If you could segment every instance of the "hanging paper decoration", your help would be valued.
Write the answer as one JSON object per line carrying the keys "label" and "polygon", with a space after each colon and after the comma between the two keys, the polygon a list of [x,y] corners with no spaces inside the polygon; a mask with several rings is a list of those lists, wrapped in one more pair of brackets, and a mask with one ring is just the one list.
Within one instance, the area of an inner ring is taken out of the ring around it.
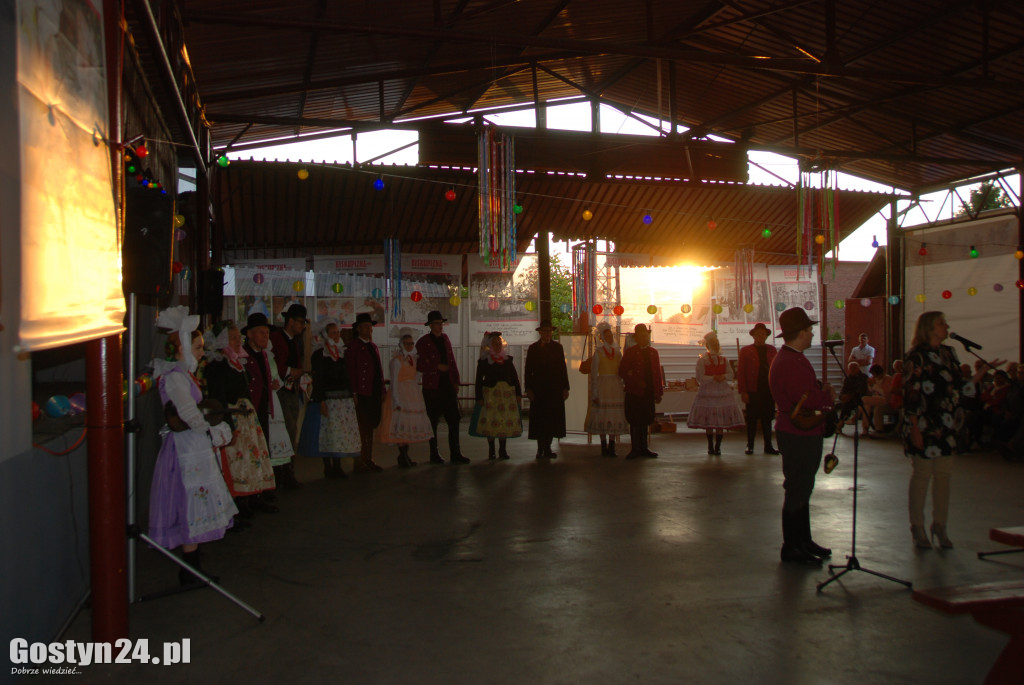
{"label": "hanging paper decoration", "polygon": [[753,312],[754,308],[753,304],[747,303],[743,305],[743,311],[748,314]]}
{"label": "hanging paper decoration", "polygon": [[572,247],[572,309],[588,318],[592,307],[596,299],[597,253],[594,241],[583,242]]}
{"label": "hanging paper decoration", "polygon": [[455,294],[450,297],[449,301],[452,307],[458,307],[461,303],[461,299],[459,295]]}
{"label": "hanging paper decoration", "polygon": [[734,264],[735,284],[737,296],[741,301],[752,302],[754,298],[754,250],[750,248],[741,248],[734,253]]}
{"label": "hanging paper decoration", "polygon": [[55,418],[65,416],[69,414],[71,410],[71,405],[67,396],[63,395],[54,395],[47,400],[45,404],[45,410],[48,416]]}
{"label": "hanging paper decoration", "polygon": [[383,297],[383,292],[381,288],[375,288],[370,292],[373,298],[378,300]]}
{"label": "hanging paper decoration", "polygon": [[808,300],[803,304],[804,309],[810,311],[814,309],[815,305],[814,301]]}
{"label": "hanging paper decoration", "polygon": [[970,252],[969,253],[971,258],[978,258],[979,254],[979,253],[975,246],[971,244],[970,248]]}
{"label": "hanging paper decoration", "polygon": [[135,153],[139,159],[145,158],[148,154],[148,150],[144,144],[139,144],[135,149]]}
{"label": "hanging paper decoration", "polygon": [[1016,287],[1019,289],[1024,289],[1024,279],[1020,279],[1016,281]]}
{"label": "hanging paper decoration", "polygon": [[499,267],[503,271],[510,270],[516,258],[516,212],[512,209],[515,204],[515,165],[514,142],[512,138],[500,132],[493,126],[483,126],[478,134],[478,221],[480,242],[479,254],[486,264]]}
{"label": "hanging paper decoration", "polygon": [[953,294],[950,290],[944,290],[941,294],[942,298],[945,299],[951,299]]}
{"label": "hanging paper decoration", "polygon": [[683,304],[680,309],[682,314],[686,315],[690,314],[692,310],[692,306],[689,304]]}
{"label": "hanging paper decoration", "polygon": [[762,232],[762,237],[766,239],[771,238],[772,232],[770,228],[766,227],[765,227]]}
{"label": "hanging paper decoration", "polygon": [[592,308],[592,312],[596,315],[601,315],[603,311],[603,306],[599,304],[595,304]]}
{"label": "hanging paper decoration", "polygon": [[889,296],[888,301],[890,305],[895,305],[899,304],[900,300],[900,297],[896,295],[893,295]]}
{"label": "hanging paper decoration", "polygon": [[659,308],[655,305],[651,304],[646,309],[647,313],[651,315],[653,315],[657,313],[658,309]]}
{"label": "hanging paper decoration", "polygon": [[819,234],[815,236],[814,241],[817,245],[821,245],[825,243],[825,238],[824,236]]}
{"label": "hanging paper decoration", "polygon": [[845,303],[842,299],[839,299],[835,300],[834,305],[836,309],[842,309],[845,307]]}
{"label": "hanging paper decoration", "polygon": [[879,243],[876,236],[873,236],[873,241],[872,239],[871,245],[874,249],[879,247]]}
{"label": "hanging paper decoration", "polygon": [[334,282],[331,287],[332,292],[336,294],[341,294],[344,289],[342,284],[338,282]]}
{"label": "hanging paper decoration", "polygon": [[175,214],[173,222],[175,228],[179,228],[184,225],[186,219],[184,215],[180,214]]}
{"label": "hanging paper decoration", "polygon": [[1024,250],[1019,249],[1014,252],[1014,256],[1017,260],[1021,260],[1024,259]]}
{"label": "hanging paper decoration", "polygon": [[226,168],[230,164],[230,160],[224,155],[220,155],[217,160],[217,164],[222,168]]}
{"label": "hanging paper decoration", "polygon": [[652,224],[653,220],[653,216],[649,213],[645,213],[642,220],[644,224],[648,225]]}
{"label": "hanging paper decoration", "polygon": [[445,193],[445,199],[449,202],[453,202],[456,198],[456,192],[452,189],[448,189]]}
{"label": "hanging paper decoration", "polygon": [[381,191],[385,188],[385,183],[381,177],[378,177],[373,183],[374,190]]}
{"label": "hanging paper decoration", "polygon": [[567,303],[562,303],[560,306],[560,311],[564,314],[568,314],[571,310],[571,304]]}
{"label": "hanging paper decoration", "polygon": [[191,270],[188,266],[184,266],[181,271],[180,276],[184,281],[188,281],[191,277]]}
{"label": "hanging paper decoration", "polygon": [[293,282],[292,287],[295,292],[302,292],[304,289],[304,284],[302,280],[297,280]]}
{"label": "hanging paper decoration", "polygon": [[[384,243],[385,267],[385,285],[392,307],[392,318],[398,318],[401,312],[401,304],[403,280],[402,276],[400,242],[397,238],[385,238]],[[374,294],[375,299],[380,299],[380,295]],[[380,289],[375,289],[376,294]]]}
{"label": "hanging paper decoration", "polygon": [[821,274],[824,270],[824,258],[826,253],[832,252],[832,268],[834,277],[839,257],[838,242],[838,210],[836,202],[836,189],[838,172],[825,168],[801,170],[798,185],[799,205],[797,239],[797,261],[811,266],[815,261],[815,249],[817,245],[817,263]]}
{"label": "hanging paper decoration", "polygon": [[709,231],[714,231],[717,227],[717,222],[712,219],[707,222],[707,227]]}
{"label": "hanging paper decoration", "polygon": [[724,311],[722,305],[716,303],[712,307],[712,311],[716,314],[720,314]]}
{"label": "hanging paper decoration", "polygon": [[622,316],[624,312],[624,307],[621,305],[617,305],[613,308],[613,312],[615,316]]}
{"label": "hanging paper decoration", "polygon": [[178,274],[182,272],[184,265],[179,261],[172,261],[172,271],[174,274]]}
{"label": "hanging paper decoration", "polygon": [[1003,289],[1003,285],[999,283],[997,283],[993,285],[993,290],[996,292],[1001,292]]}
{"label": "hanging paper decoration", "polygon": [[776,302],[776,303],[775,307],[777,312],[781,312],[786,311],[787,307],[786,303],[782,302]]}
{"label": "hanging paper decoration", "polygon": [[919,248],[918,253],[921,256],[926,256],[928,253],[926,245],[926,243],[922,243],[921,247]]}
{"label": "hanging paper decoration", "polygon": [[534,311],[536,308],[535,302],[531,301],[527,301],[524,306],[527,311],[530,312]]}
{"label": "hanging paper decoration", "polygon": [[973,296],[977,295],[978,290],[974,287],[970,287],[967,289],[967,293],[969,296]]}
{"label": "hanging paper decoration", "polygon": [[926,296],[922,293],[920,293],[915,296],[916,301],[919,303],[924,303],[926,300]]}
{"label": "hanging paper decoration", "polygon": [[517,203],[513,205],[513,213],[519,215],[517,214],[521,214],[523,211],[523,205]]}
{"label": "hanging paper decoration", "polygon": [[252,278],[253,282],[258,285],[263,284],[265,279],[264,275],[261,273],[255,273]]}
{"label": "hanging paper decoration", "polygon": [[304,168],[297,170],[297,176],[299,180],[306,180],[309,176],[309,171]]}
{"label": "hanging paper decoration", "polygon": [[410,296],[411,300],[418,303],[423,299],[423,294],[419,291],[413,291]]}
{"label": "hanging paper decoration", "polygon": [[865,308],[867,308],[871,306],[871,300],[868,298],[862,298],[860,301],[861,306]]}
{"label": "hanging paper decoration", "polygon": [[488,301],[488,309],[491,311],[497,311],[500,305],[496,297],[491,297]]}
{"label": "hanging paper decoration", "polygon": [[176,241],[180,242],[186,239],[188,233],[184,230],[180,228],[175,231],[175,237]]}
{"label": "hanging paper decoration", "polygon": [[584,221],[590,221],[593,217],[593,213],[588,209],[587,209],[583,211],[581,216]]}

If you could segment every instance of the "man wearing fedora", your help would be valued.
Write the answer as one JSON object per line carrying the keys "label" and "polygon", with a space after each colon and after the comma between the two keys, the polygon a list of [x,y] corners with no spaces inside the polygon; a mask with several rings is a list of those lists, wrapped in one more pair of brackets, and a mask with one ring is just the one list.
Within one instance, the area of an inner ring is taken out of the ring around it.
{"label": "man wearing fedora", "polygon": [[649,449],[648,440],[649,427],[653,423],[655,415],[655,405],[662,400],[664,388],[659,354],[651,345],[651,330],[642,323],[634,326],[634,344],[624,352],[619,368],[619,375],[623,379],[625,398],[625,415],[630,426],[631,440],[631,451],[627,454],[626,459],[647,458],[657,458],[657,454]]}
{"label": "man wearing fedora", "polygon": [[422,389],[426,410],[432,426],[433,436],[429,442],[431,463],[440,464],[445,463],[438,450],[437,427],[442,415],[447,423],[450,464],[465,464],[471,461],[461,454],[459,428],[461,415],[458,400],[460,376],[452,345],[444,330],[446,320],[438,310],[429,312],[425,325],[430,330],[416,342],[416,350],[418,354],[417,369],[422,375]]}
{"label": "man wearing fedora", "polygon": [[777,353],[775,346],[765,344],[770,332],[765,323],[758,323],[748,332],[755,342],[740,349],[738,364],[738,388],[743,402],[746,406],[745,416],[747,433],[746,455],[753,454],[757,422],[761,420],[764,453],[772,455],[780,454],[772,445],[772,423],[775,412],[775,405],[769,386],[769,369]]}
{"label": "man wearing fedora", "polygon": [[[272,329],[270,335],[271,348],[282,385],[276,392],[280,402],[287,432],[292,444],[293,450],[297,449],[300,425],[299,419],[304,405],[304,395],[300,382],[304,372],[304,360],[303,335],[307,325],[307,310],[303,305],[295,303],[282,313],[285,326]],[[281,467],[281,481],[284,487],[291,488],[301,487],[300,483],[295,479],[293,462],[289,462],[286,466]]]}
{"label": "man wearing fedora", "polygon": [[537,441],[537,459],[557,458],[557,454],[551,448],[552,439],[566,436],[565,402],[568,398],[570,389],[563,346],[552,339],[554,329],[550,319],[544,319],[536,329],[539,334],[539,340],[528,347],[524,368],[524,389],[530,401],[528,438]]}
{"label": "man wearing fedora", "polygon": [[818,322],[811,320],[802,307],[793,307],[783,312],[778,319],[784,344],[772,363],[769,373],[769,388],[779,410],[776,422],[776,433],[782,456],[784,497],[782,516],[783,540],[781,558],[782,562],[819,566],[823,559],[831,556],[831,550],[814,543],[811,534],[809,500],[814,487],[815,475],[822,459],[824,421],[809,428],[799,428],[791,416],[800,411],[829,411],[832,406],[832,398],[817,379],[811,364],[803,353],[811,345],[813,337],[812,326]]}
{"label": "man wearing fedora", "polygon": [[363,312],[357,315],[352,327],[355,335],[346,348],[345,357],[349,379],[356,404],[356,414],[360,437],[360,455],[363,466],[372,471],[380,471],[384,470],[373,460],[374,432],[381,420],[384,394],[384,376],[379,350],[372,338],[375,323],[371,314]]}
{"label": "man wearing fedora", "polygon": [[[247,354],[244,364],[249,383],[248,387],[249,395],[255,409],[257,417],[269,446],[270,438],[270,413],[272,405],[271,393],[277,389],[266,350],[270,345],[270,322],[265,314],[256,312],[248,315],[246,326],[240,330],[245,337],[244,348]],[[258,494],[250,496],[249,503],[253,509],[269,513],[276,513],[279,509],[271,503],[275,498],[272,490],[266,490]],[[278,472],[275,468],[275,484]]]}

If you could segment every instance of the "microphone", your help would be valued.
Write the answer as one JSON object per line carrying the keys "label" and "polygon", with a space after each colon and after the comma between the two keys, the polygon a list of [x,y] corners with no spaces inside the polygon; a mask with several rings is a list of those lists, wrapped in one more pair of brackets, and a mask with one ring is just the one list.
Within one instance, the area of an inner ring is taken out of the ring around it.
{"label": "microphone", "polygon": [[950,336],[953,339],[959,342],[964,346],[965,350],[970,351],[970,348],[975,348],[982,351],[983,347],[978,344],[955,333],[951,333]]}

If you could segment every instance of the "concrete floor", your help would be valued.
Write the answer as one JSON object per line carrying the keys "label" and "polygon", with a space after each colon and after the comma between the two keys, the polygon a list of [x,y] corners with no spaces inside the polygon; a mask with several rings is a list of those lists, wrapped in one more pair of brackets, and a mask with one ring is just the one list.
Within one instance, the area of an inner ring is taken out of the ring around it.
{"label": "concrete floor", "polygon": [[[462,467],[420,465],[410,471],[394,468],[393,448],[377,448],[384,473],[355,475],[344,481],[323,481],[319,461],[301,459],[298,470],[305,489],[281,493],[279,515],[257,515],[253,528],[204,547],[204,565],[231,591],[267,615],[261,624],[208,588],[131,606],[132,638],[148,638],[154,655],[162,642],[192,639],[189,666],[91,665],[74,682],[373,683],[979,683],[1007,640],[1003,634],[918,605],[904,586],[856,571],[816,592],[829,572],[779,564],[781,481],[779,457],[744,455],[741,436],[727,435],[722,457],[708,457],[702,433],[655,434],[651,444],[659,460],[604,459],[582,436],[569,436],[551,464],[533,459],[535,442],[510,440],[511,461],[487,462],[483,440],[464,438],[464,451],[474,462]],[[980,561],[974,552],[1000,547],[986,539],[989,527],[1024,524],[1024,465],[1008,463],[993,453],[966,455],[956,463],[950,531],[955,550],[920,551],[912,548],[905,510],[909,465],[893,440],[861,441],[857,555],[861,565],[926,587],[1019,578],[1024,570],[1024,554]],[[816,540],[834,548],[834,563],[844,564],[851,542],[853,440],[841,436],[837,451],[842,463],[832,475],[819,474],[811,508]],[[140,550],[138,583],[141,594],[176,585],[177,568],[150,550]],[[89,639],[89,610],[81,614],[64,639]],[[425,462],[425,445],[417,445],[412,457]]]}

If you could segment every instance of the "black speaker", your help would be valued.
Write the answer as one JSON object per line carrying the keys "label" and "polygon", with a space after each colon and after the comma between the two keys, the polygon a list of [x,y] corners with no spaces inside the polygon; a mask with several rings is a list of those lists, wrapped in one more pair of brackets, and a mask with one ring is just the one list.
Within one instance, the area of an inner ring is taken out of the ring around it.
{"label": "black speaker", "polygon": [[170,293],[172,285],[172,261],[174,232],[173,221],[174,202],[172,198],[156,190],[143,188],[129,188],[126,194],[124,235],[122,257],[123,290],[129,294],[165,296]]}
{"label": "black speaker", "polygon": [[216,321],[221,317],[223,306],[224,274],[223,269],[215,268],[209,268],[198,273],[196,282],[197,290],[197,313],[201,315],[212,315]]}

